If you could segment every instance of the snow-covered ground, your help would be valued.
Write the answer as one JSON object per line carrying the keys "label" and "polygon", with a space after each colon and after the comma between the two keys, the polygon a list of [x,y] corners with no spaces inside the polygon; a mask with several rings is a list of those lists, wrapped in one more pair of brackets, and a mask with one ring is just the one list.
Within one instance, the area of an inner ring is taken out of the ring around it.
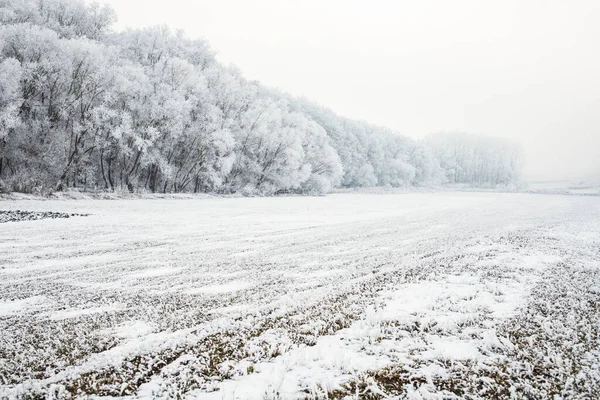
{"label": "snow-covered ground", "polygon": [[600,395],[600,197],[458,192],[387,195],[342,194],[314,197],[122,200],[2,201],[0,210],[47,211],[90,215],[0,223],[0,398],[40,398],[101,397],[220,399],[390,398],[590,398]]}
{"label": "snow-covered ground", "polygon": [[600,196],[600,178],[590,178],[586,179],[571,180],[555,181],[542,181],[530,182],[526,184],[523,191],[532,193],[549,194],[561,194],[584,195],[591,195]]}

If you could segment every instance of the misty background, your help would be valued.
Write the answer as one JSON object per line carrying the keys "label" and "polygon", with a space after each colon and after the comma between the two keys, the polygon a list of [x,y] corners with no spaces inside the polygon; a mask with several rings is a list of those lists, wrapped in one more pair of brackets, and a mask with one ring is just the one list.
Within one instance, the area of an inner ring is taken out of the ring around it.
{"label": "misty background", "polygon": [[597,50],[600,44],[600,2],[590,0],[577,2],[512,0],[500,2],[458,1],[385,1],[331,0],[327,1],[227,0],[217,2],[176,0],[165,2],[137,0],[102,0],[114,8],[118,15],[117,29],[165,24],[174,31],[181,29],[190,37],[201,37],[208,40],[220,61],[237,65],[246,77],[315,101],[345,116],[388,127],[416,139],[440,131],[456,131],[503,137],[519,141],[525,150],[524,178],[529,180],[578,179],[600,175],[600,56]]}

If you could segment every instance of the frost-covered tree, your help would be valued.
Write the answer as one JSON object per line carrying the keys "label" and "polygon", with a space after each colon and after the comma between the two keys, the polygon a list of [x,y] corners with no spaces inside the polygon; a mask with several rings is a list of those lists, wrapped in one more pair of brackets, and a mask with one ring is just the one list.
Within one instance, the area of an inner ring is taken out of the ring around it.
{"label": "frost-covered tree", "polygon": [[5,150],[10,139],[9,135],[20,125],[20,119],[18,116],[18,110],[19,104],[18,100],[19,92],[19,83],[22,71],[20,63],[15,58],[6,58],[0,65],[0,179],[2,176],[3,168],[9,168],[9,159],[5,157]]}
{"label": "frost-covered tree", "polygon": [[108,7],[78,0],[0,0],[0,188],[7,190],[34,191],[63,190],[69,187],[81,189],[165,192],[242,192],[251,194],[302,193],[324,193],[335,187],[383,186],[400,187],[448,182],[482,185],[512,182],[517,179],[520,162],[518,149],[508,143],[462,136],[433,137],[423,142],[418,142],[384,128],[338,116],[330,110],[303,99],[297,99],[244,78],[238,69],[220,64],[206,41],[190,39],[163,26],[112,32],[115,13]]}

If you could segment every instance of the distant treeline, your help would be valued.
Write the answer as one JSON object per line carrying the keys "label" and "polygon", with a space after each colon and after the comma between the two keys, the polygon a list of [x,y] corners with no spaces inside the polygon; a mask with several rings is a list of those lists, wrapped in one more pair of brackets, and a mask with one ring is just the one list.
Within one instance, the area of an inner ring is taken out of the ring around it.
{"label": "distant treeline", "polygon": [[257,82],[245,80],[237,69],[219,64],[206,41],[189,39],[164,27],[129,30],[115,34],[111,29],[115,16],[113,9],[76,0],[0,0],[0,190],[27,192],[61,190],[71,187],[83,189],[165,192],[205,192],[263,194],[286,192],[323,193],[334,187],[385,186],[397,187],[451,183],[490,186],[509,184],[519,179],[520,154],[518,146],[502,140],[457,134],[434,135],[423,141],[416,141],[383,128],[338,116],[331,111],[308,101],[266,88]]}

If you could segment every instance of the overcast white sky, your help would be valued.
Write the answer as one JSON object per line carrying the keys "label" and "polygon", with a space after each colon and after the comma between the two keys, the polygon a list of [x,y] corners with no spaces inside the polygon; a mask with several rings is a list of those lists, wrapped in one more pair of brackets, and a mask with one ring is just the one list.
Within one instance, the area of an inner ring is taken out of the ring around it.
{"label": "overcast white sky", "polygon": [[180,0],[159,1],[139,0],[100,0],[113,6],[119,17],[117,28],[166,24],[175,29],[183,29],[189,37],[204,37],[211,43],[221,61],[237,65],[247,77],[294,94],[305,96],[343,115],[389,127],[403,134],[418,138],[438,131],[460,131],[513,138],[523,143],[527,156],[526,175],[530,178],[576,178],[600,173],[600,0],[504,0],[500,1],[388,0]]}

